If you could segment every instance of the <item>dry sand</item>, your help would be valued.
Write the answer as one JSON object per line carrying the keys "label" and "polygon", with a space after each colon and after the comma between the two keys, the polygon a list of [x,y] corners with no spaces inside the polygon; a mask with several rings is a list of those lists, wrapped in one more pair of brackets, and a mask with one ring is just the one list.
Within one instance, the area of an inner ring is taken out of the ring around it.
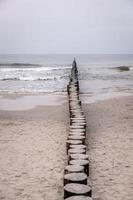
{"label": "dry sand", "polygon": [[125,97],[121,98],[116,98],[111,100],[99,102],[85,106],[84,110],[87,118],[88,134],[89,151],[91,163],[91,175],[93,186],[93,197],[97,200],[133,200],[133,97]]}
{"label": "dry sand", "polygon": [[63,172],[66,159],[66,153],[65,144],[67,135],[68,121],[67,105],[64,104],[63,106],[45,106],[34,109],[27,111],[10,112],[6,111],[1,111],[0,114],[0,200],[63,200]]}
{"label": "dry sand", "polygon": [[[66,160],[65,144],[68,132],[68,126],[69,120],[67,102],[66,104],[55,106],[41,106],[30,110],[20,111],[0,111],[0,200],[63,200],[63,172]],[[133,116],[133,97],[124,97],[111,100],[101,101],[91,104],[84,105],[84,110],[87,118],[88,134],[88,144],[91,163],[91,175],[93,186],[93,195],[95,200],[133,200]]]}

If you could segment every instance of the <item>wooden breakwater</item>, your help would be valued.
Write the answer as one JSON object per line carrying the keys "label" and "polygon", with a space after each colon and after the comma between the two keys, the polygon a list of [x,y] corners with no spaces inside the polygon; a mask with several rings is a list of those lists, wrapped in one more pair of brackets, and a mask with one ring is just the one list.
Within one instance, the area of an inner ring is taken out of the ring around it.
{"label": "wooden breakwater", "polygon": [[86,119],[84,113],[82,109],[82,102],[80,101],[79,94],[79,87],[78,74],[77,65],[75,59],[74,59],[71,71],[70,80],[67,88],[69,105],[70,121],[68,138],[66,143],[67,161],[68,165],[65,167],[64,174],[64,199],[69,200],[92,200],[91,195],[92,197],[92,191],[90,182],[89,177],[89,159],[87,154],[86,153]]}

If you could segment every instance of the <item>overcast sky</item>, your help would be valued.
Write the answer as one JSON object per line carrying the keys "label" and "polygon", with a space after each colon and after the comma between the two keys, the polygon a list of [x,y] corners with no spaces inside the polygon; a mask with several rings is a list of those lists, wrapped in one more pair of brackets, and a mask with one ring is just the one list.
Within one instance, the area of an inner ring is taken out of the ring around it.
{"label": "overcast sky", "polygon": [[0,53],[133,53],[133,0],[0,0]]}

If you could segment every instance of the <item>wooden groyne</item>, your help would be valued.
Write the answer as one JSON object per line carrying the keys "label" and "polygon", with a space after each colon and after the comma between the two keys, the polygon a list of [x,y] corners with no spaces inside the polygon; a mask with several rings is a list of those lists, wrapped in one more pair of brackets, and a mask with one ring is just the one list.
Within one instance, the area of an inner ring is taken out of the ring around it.
{"label": "wooden groyne", "polygon": [[74,60],[72,66],[70,80],[67,88],[69,105],[70,121],[68,138],[66,143],[67,161],[68,165],[65,167],[64,174],[64,199],[69,200],[92,200],[91,195],[92,197],[92,191],[90,182],[89,177],[89,161],[88,156],[86,153],[86,119],[84,113],[82,109],[82,102],[80,101],[79,94],[79,87],[78,74],[77,65],[75,59]]}

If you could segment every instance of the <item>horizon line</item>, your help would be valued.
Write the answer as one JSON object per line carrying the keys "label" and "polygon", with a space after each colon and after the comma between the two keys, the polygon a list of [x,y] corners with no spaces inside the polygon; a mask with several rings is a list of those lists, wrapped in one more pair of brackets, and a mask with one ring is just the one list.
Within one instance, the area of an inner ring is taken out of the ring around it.
{"label": "horizon line", "polygon": [[133,53],[0,53],[0,55],[133,55]]}

